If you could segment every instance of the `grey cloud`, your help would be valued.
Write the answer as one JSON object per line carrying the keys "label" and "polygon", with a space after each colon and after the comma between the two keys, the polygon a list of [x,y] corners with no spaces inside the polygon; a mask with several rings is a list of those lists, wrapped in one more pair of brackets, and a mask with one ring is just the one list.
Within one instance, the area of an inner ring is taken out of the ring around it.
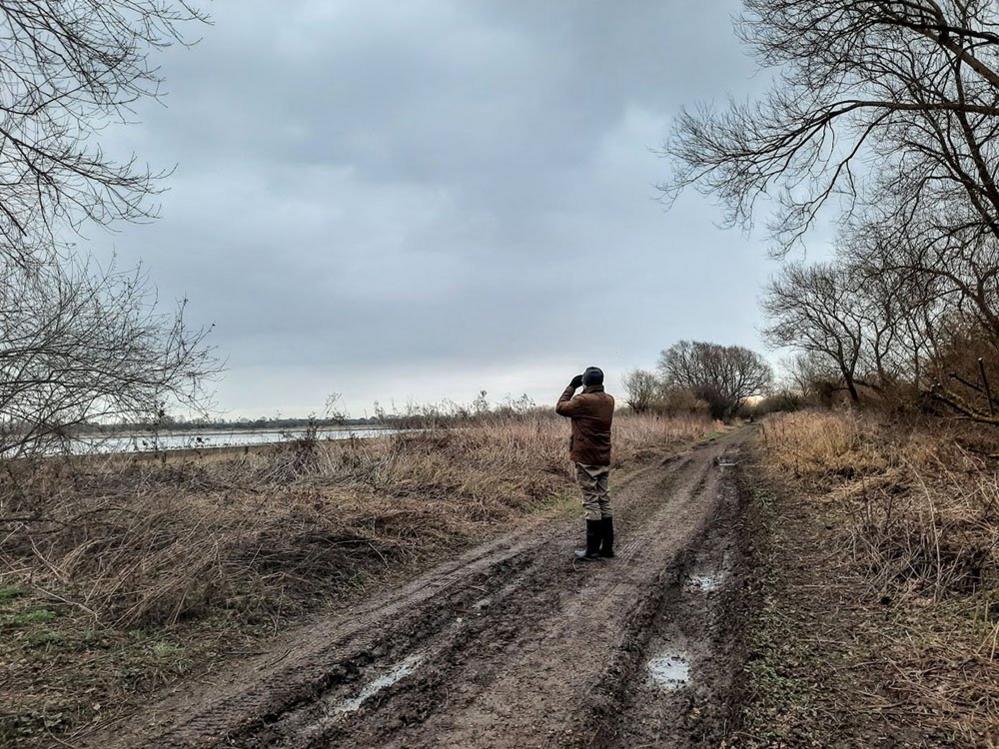
{"label": "grey cloud", "polygon": [[610,372],[654,363],[657,350],[685,336],[758,346],[756,299],[766,268],[760,243],[714,227],[718,214],[704,198],[690,194],[669,214],[654,198],[665,166],[652,151],[667,134],[670,117],[685,103],[755,90],[759,85],[731,30],[734,3],[644,2],[351,2],[246,0],[213,5],[214,25],[194,49],[170,49],[162,61],[169,88],[166,108],[150,104],[139,111],[140,124],[114,132],[107,146],[119,153],[137,152],[157,166],[178,163],[158,222],[93,239],[100,252],[115,248],[125,263],[143,258],[164,297],[189,295],[194,319],[216,323],[215,342],[228,357],[231,371],[218,389],[221,406],[240,413],[303,412],[322,404],[324,383],[341,392],[355,413],[375,399],[469,397],[480,388],[547,399],[579,363],[599,362]]}

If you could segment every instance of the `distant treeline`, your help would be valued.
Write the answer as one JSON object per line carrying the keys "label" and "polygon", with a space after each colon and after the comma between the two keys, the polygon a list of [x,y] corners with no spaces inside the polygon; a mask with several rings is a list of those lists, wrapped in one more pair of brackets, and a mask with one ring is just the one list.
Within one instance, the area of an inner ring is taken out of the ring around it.
{"label": "distant treeline", "polygon": [[256,419],[244,418],[229,420],[195,419],[180,419],[167,416],[155,421],[134,421],[111,424],[82,424],[74,430],[78,434],[129,432],[169,431],[174,432],[197,431],[226,431],[294,430],[312,428],[327,429],[341,427],[370,427],[382,425],[377,418],[372,418],[260,418]]}

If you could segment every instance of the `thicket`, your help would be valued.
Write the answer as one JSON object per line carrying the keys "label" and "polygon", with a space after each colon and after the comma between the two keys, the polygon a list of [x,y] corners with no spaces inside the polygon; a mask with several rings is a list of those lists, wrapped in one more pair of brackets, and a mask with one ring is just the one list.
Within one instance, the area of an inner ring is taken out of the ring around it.
{"label": "thicket", "polygon": [[751,398],[758,398],[769,392],[773,381],[773,373],[769,364],[758,354],[746,348],[696,341],[681,341],[661,352],[657,373],[637,369],[627,374],[623,381],[628,406],[636,413],[656,413],[669,416],[684,414],[704,414],[716,419],[730,420]]}
{"label": "thicket", "polygon": [[999,187],[995,178],[999,161],[999,6],[984,0],[914,0],[904,3],[887,0],[747,0],[738,26],[740,35],[763,69],[774,74],[771,90],[757,101],[683,112],[666,149],[674,169],[664,189],[669,198],[692,185],[720,199],[728,223],[750,228],[764,205],[772,210],[768,224],[775,254],[783,258],[802,245],[817,221],[830,218],[838,228],[834,258],[825,262],[790,262],[772,280],[763,302],[769,321],[765,336],[775,345],[796,348],[809,375],[800,392],[828,400],[841,393],[855,404],[867,397],[999,426],[993,383],[999,379]]}
{"label": "thicket", "polygon": [[994,732],[999,718],[999,671],[995,666],[999,621],[999,475],[993,455],[999,446],[993,429],[979,425],[908,417],[902,423],[883,414],[841,410],[811,410],[772,417],[761,425],[762,466],[783,489],[813,499],[834,542],[840,544],[846,559],[852,559],[861,582],[863,603],[885,619],[878,635],[884,642],[877,663],[879,681],[919,723],[935,725],[943,734],[958,737],[961,745],[979,745]]}

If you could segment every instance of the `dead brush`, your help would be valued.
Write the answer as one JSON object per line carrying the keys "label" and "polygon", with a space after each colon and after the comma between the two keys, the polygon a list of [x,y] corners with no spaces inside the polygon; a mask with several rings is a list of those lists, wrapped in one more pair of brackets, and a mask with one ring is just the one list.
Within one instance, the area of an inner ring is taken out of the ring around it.
{"label": "dead brush", "polygon": [[999,559],[999,477],[990,465],[959,445],[956,430],[936,423],[931,430],[917,423],[889,424],[877,416],[845,412],[801,412],[770,419],[763,428],[762,439],[772,465],[822,490],[825,500],[842,502],[851,519],[846,529],[851,551],[868,569],[873,590],[883,591],[900,587],[922,595],[966,594],[996,587],[996,564]]}
{"label": "dead brush", "polygon": [[877,664],[886,687],[919,721],[931,723],[975,746],[999,724],[999,671],[995,668],[999,647],[999,470],[987,446],[996,439],[990,432],[979,434],[974,428],[941,421],[888,421],[882,416],[842,412],[803,412],[770,419],[765,428],[764,461],[776,474],[791,475],[838,537],[845,552],[852,555],[859,578],[866,583],[869,600],[858,604],[867,607],[882,658]]}
{"label": "dead brush", "polygon": [[833,477],[852,478],[865,474],[873,475],[890,467],[893,456],[879,449],[869,438],[874,423],[852,413],[803,411],[779,415],[764,421],[761,426],[760,439],[767,451],[770,462],[781,470],[811,482],[822,482]]}
{"label": "dead brush", "polygon": [[996,567],[999,555],[999,477],[986,463],[958,446],[953,434],[933,435],[918,431],[911,438],[883,448],[895,453],[889,462],[893,467],[869,487],[862,485],[851,533],[854,551],[866,562],[874,582],[884,589],[891,585],[903,585],[920,594],[938,598],[949,595],[969,595],[996,588]]}
{"label": "dead brush", "polygon": [[935,598],[951,594],[973,594],[994,585],[997,555],[997,525],[986,504],[980,502],[981,487],[943,484],[914,470],[915,486],[911,493],[900,495],[893,491],[880,489],[865,497],[850,532],[854,554],[866,563],[874,585],[883,591],[901,585],[921,594],[928,593]]}
{"label": "dead brush", "polygon": [[[9,475],[0,487],[0,571],[6,584],[23,585],[66,602],[97,623],[120,628],[174,623],[219,614],[246,621],[274,619],[311,606],[351,586],[368,570],[390,568],[461,544],[564,493],[574,491],[566,453],[569,424],[554,417],[539,416],[493,419],[447,428],[408,432],[371,440],[307,441],[231,456],[165,462],[120,458],[54,461]],[[717,427],[706,420],[622,416],[616,426],[617,461],[624,462],[704,435]]]}

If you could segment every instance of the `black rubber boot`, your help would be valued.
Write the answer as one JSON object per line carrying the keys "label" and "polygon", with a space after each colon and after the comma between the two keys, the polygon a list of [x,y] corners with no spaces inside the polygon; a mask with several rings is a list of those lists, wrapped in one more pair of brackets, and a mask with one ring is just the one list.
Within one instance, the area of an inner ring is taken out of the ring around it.
{"label": "black rubber boot", "polygon": [[612,558],[615,556],[613,548],[614,542],[613,517],[605,517],[601,519],[602,529],[601,543],[599,550],[599,556],[606,558]]}
{"label": "black rubber boot", "polygon": [[602,537],[602,520],[586,520],[586,550],[576,550],[575,555],[578,560],[585,561],[591,561],[600,559],[599,549]]}

